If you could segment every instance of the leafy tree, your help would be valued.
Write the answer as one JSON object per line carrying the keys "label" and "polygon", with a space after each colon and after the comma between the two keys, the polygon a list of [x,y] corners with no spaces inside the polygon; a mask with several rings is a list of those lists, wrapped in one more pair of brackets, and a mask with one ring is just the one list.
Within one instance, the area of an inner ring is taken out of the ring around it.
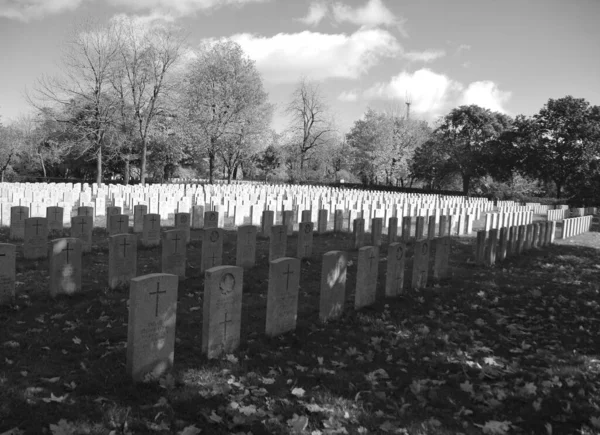
{"label": "leafy tree", "polygon": [[448,157],[442,139],[434,135],[431,138],[416,148],[412,157],[409,162],[410,173],[412,177],[418,180],[424,181],[429,189],[441,189],[449,184],[456,173],[458,169]]}
{"label": "leafy tree", "polygon": [[[186,71],[180,99],[181,113],[181,128],[191,144],[196,148],[197,154],[207,154],[209,165],[209,179],[212,184],[216,161],[220,151],[229,165],[229,173],[233,176],[233,170],[239,163],[240,154],[236,154],[235,148],[244,145],[247,138],[260,133],[265,121],[269,119],[267,104],[267,94],[263,88],[262,79],[255,66],[254,62],[245,55],[240,45],[227,39],[213,44],[206,44],[198,51],[197,56]],[[260,113],[264,114],[266,119],[260,119]]]}
{"label": "leafy tree", "polygon": [[265,181],[268,181],[269,175],[273,175],[271,174],[282,165],[282,158],[281,151],[276,148],[272,143],[265,150],[261,152],[256,162],[257,167],[264,173]]}
{"label": "leafy tree", "polygon": [[522,133],[519,149],[525,157],[522,161],[523,170],[527,173],[539,178],[552,180],[556,185],[556,194],[559,199],[564,187],[572,181],[576,181],[581,174],[588,171],[591,163],[599,156],[600,138],[600,107],[591,107],[587,101],[567,96],[556,100],[550,99],[539,112],[533,116],[530,128]]}
{"label": "leafy tree", "polygon": [[438,144],[442,146],[442,150],[451,168],[455,168],[462,178],[462,185],[464,194],[468,194],[471,181],[488,173],[489,169],[486,156],[490,151],[490,147],[503,131],[510,126],[511,120],[508,116],[482,108],[476,105],[469,105],[456,108],[443,118],[435,131],[438,139]]}

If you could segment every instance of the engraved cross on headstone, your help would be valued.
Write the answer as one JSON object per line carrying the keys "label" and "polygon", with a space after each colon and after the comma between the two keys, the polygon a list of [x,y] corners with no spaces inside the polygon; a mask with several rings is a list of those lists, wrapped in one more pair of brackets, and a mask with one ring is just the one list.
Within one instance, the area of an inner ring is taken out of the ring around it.
{"label": "engraved cross on headstone", "polygon": [[282,274],[285,275],[286,275],[286,290],[290,289],[289,288],[289,281],[290,275],[291,275],[295,272],[291,271],[290,270],[290,266],[288,263],[287,267],[287,271]]}
{"label": "engraved cross on headstone", "polygon": [[128,243],[126,243],[126,239],[124,237],[123,239],[123,243],[119,245],[122,246],[123,246],[123,257],[126,257],[126,247],[131,245]]}
{"label": "engraved cross on headstone", "polygon": [[227,338],[227,325],[228,323],[232,323],[232,319],[228,319],[228,313],[226,310],[225,314],[224,319],[220,324],[221,326],[222,324],[224,329],[223,334],[223,342],[225,345]]}
{"label": "engraved cross on headstone", "polygon": [[164,291],[160,291],[160,282],[157,282],[156,291],[154,292],[149,293],[149,295],[153,296],[156,295],[155,310],[155,317],[159,316],[158,315],[159,301],[159,295],[162,294],[166,294],[167,292],[163,290]]}

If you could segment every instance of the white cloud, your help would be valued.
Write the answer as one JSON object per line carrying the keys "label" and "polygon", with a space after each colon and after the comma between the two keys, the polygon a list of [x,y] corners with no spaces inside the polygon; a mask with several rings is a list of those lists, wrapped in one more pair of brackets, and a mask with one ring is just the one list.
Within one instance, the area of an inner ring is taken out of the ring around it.
{"label": "white cloud", "polygon": [[143,11],[150,11],[151,15],[156,14],[166,14],[177,18],[195,13],[199,11],[219,8],[225,6],[241,6],[248,3],[266,2],[270,0],[109,0],[113,5],[124,6],[132,10]]}
{"label": "white cloud", "polygon": [[471,46],[467,44],[460,44],[457,49],[456,52],[456,54],[459,54],[464,51],[468,51],[471,50]]}
{"label": "white cloud", "polygon": [[410,61],[415,62],[430,62],[439,58],[445,56],[445,51],[441,50],[424,50],[426,51],[418,52],[414,51],[408,52],[403,54],[403,57]]}
{"label": "white cloud", "polygon": [[258,69],[268,81],[281,83],[294,82],[301,76],[307,76],[314,80],[322,80],[330,78],[340,78],[355,79],[366,73],[383,58],[397,55],[402,50],[395,37],[385,30],[362,28],[351,34],[326,34],[308,31],[292,34],[280,33],[268,38],[247,33],[234,35],[230,38],[241,45],[247,55],[255,61]]}
{"label": "white cloud", "polygon": [[307,25],[314,26],[320,23],[320,22],[327,14],[327,5],[323,3],[313,2],[310,6],[307,15],[303,18],[297,20],[300,21]]}
{"label": "white cloud", "polygon": [[459,82],[454,80],[443,74],[439,74],[424,68],[411,73],[404,71],[393,77],[386,83],[378,83],[363,92],[363,96],[367,98],[390,100],[404,100],[407,94],[411,100],[411,111],[426,119],[433,119],[445,114],[453,108],[462,105],[476,104],[482,107],[495,111],[507,113],[503,106],[511,96],[511,92],[501,91],[493,81],[481,81],[473,82],[466,87]]}
{"label": "white cloud", "polygon": [[464,92],[459,102],[460,105],[469,105],[474,104],[497,112],[506,113],[508,112],[502,107],[511,97],[511,92],[505,91],[501,91],[495,83],[491,81],[477,81],[470,84]]}
{"label": "white cloud", "polygon": [[442,74],[438,74],[428,69],[421,69],[411,74],[405,71],[395,76],[387,83],[379,83],[366,90],[364,96],[369,98],[390,99],[404,99],[408,93],[412,101],[411,110],[423,116],[433,118],[442,114],[447,110],[451,103],[451,100],[456,97],[462,88],[461,84]]}
{"label": "white cloud", "polygon": [[33,19],[39,19],[47,15],[56,14],[66,11],[70,11],[79,7],[83,0],[29,0],[25,1],[5,0],[0,0],[0,17],[5,17],[10,19],[14,19],[27,22]]}
{"label": "white cloud", "polygon": [[357,101],[358,97],[358,95],[356,91],[344,91],[336,98],[340,101],[345,102],[353,102]]}
{"label": "white cloud", "polygon": [[332,11],[334,20],[339,23],[346,22],[362,26],[368,26],[372,27],[381,25],[391,27],[396,26],[403,32],[402,26],[403,21],[399,19],[385,6],[381,0],[369,0],[364,6],[353,8],[338,1],[332,5]]}

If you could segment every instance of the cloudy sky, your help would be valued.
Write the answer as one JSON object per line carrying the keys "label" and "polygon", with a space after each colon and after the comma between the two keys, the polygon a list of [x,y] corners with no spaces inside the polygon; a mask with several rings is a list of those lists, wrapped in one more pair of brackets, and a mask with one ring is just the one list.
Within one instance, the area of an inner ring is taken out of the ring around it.
{"label": "cloudy sky", "polygon": [[[0,120],[7,121],[30,111],[22,95],[41,75],[56,73],[61,46],[73,24],[90,16],[105,22],[118,15],[127,14],[145,20],[168,20],[189,31],[189,44],[193,47],[206,39],[228,37],[238,42],[256,63],[272,100],[280,109],[285,106],[300,76],[317,80],[342,132],[346,132],[369,106],[377,109],[404,106],[405,95],[410,95],[412,116],[430,121],[461,104],[475,104],[512,115],[536,113],[549,99],[572,95],[600,106],[600,0],[351,0],[335,1],[287,0],[0,0]],[[275,115],[273,127],[281,132],[287,121],[281,111]]]}

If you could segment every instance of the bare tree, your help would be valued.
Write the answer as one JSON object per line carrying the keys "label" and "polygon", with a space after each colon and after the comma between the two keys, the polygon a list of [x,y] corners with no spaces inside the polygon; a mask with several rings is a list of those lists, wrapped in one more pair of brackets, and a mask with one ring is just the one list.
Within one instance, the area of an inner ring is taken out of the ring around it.
{"label": "bare tree", "polygon": [[[60,76],[44,76],[37,81],[32,94],[27,94],[28,102],[46,115],[53,114],[58,122],[67,123],[79,138],[74,142],[82,146],[81,153],[92,152],[97,162],[97,184],[102,182],[102,167],[103,145],[106,132],[112,126],[116,100],[110,95],[110,82],[118,52],[119,29],[111,25],[101,27],[97,22],[87,21],[75,26],[63,49]],[[48,110],[48,106],[57,108],[59,110]]]}
{"label": "bare tree", "polygon": [[[119,64],[118,69],[113,79],[116,89],[120,89],[119,98],[126,100],[136,125],[136,135],[139,140],[140,159],[140,181],[144,186],[147,172],[148,142],[150,130],[156,117],[170,111],[168,97],[171,93],[174,81],[170,81],[169,75],[175,67],[183,52],[185,38],[179,30],[162,26],[149,26],[140,24],[129,18],[123,18],[115,22],[121,36],[119,46]],[[120,109],[126,106],[122,104]]]}
{"label": "bare tree", "polygon": [[[182,128],[198,154],[207,155],[209,163],[209,179],[212,184],[216,160],[221,150],[225,151],[225,161],[230,177],[239,163],[240,154],[236,149],[243,146],[247,137],[257,133],[263,124],[254,114],[262,107],[266,107],[267,95],[263,88],[262,78],[256,69],[254,62],[245,55],[238,43],[225,40],[212,45],[208,44],[198,51],[197,56],[188,69],[181,92],[180,105],[184,115]],[[266,120],[270,115],[266,112],[262,112]]]}
{"label": "bare tree", "polygon": [[333,135],[336,131],[333,120],[329,117],[327,105],[325,103],[319,87],[315,82],[310,82],[306,78],[302,78],[292,95],[292,98],[286,109],[286,113],[292,118],[290,129],[292,131],[298,146],[301,177],[303,174],[306,160],[308,160],[310,151],[327,144],[331,141]]}

